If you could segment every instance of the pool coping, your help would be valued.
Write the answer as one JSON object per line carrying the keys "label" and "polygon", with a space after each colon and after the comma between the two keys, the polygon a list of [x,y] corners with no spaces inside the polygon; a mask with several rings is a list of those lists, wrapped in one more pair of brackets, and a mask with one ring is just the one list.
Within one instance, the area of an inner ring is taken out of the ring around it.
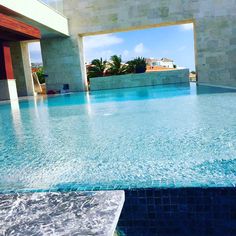
{"label": "pool coping", "polygon": [[24,236],[28,235],[37,234],[47,235],[52,233],[58,235],[92,235],[111,236],[114,234],[125,200],[125,195],[124,191],[99,191],[95,192],[42,192],[30,193],[0,194],[0,208],[1,212],[0,217],[0,235],[11,234],[11,233]]}

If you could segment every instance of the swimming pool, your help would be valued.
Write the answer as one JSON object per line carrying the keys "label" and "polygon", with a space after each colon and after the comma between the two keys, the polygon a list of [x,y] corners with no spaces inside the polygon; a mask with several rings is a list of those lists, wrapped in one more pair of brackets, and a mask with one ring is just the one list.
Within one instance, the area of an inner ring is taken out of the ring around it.
{"label": "swimming pool", "polygon": [[18,103],[11,103],[4,102],[0,104],[0,192],[15,191],[48,190],[82,190],[144,188],[191,187],[230,187],[236,185],[236,93],[232,90],[217,88],[191,85],[172,85],[92,92],[91,94],[85,93],[77,93],[37,99],[23,100]]}

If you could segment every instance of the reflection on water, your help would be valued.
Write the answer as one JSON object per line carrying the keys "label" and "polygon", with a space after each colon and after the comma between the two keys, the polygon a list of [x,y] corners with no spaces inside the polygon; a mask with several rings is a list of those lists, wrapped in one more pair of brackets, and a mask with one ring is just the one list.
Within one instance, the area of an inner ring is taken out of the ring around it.
{"label": "reflection on water", "polygon": [[44,101],[48,106],[61,106],[70,105],[89,104],[109,102],[116,102],[141,100],[152,99],[161,99],[172,98],[182,96],[194,95],[209,94],[226,93],[235,92],[236,90],[230,89],[218,88],[206,86],[197,86],[194,82],[189,84],[176,84],[155,86],[139,87],[122,89],[106,90],[94,91],[86,93],[67,94],[60,96],[54,96]]}
{"label": "reflection on water", "polygon": [[[91,93],[78,93],[54,96],[46,98],[41,97],[10,103],[0,103],[0,191],[12,189],[49,189],[56,188],[62,184],[71,187],[73,182],[77,189],[109,188],[116,186],[122,188],[137,187],[198,186],[230,186],[236,182],[236,176],[232,168],[235,164],[236,148],[234,144],[236,140],[236,113],[235,106],[236,94],[230,90],[211,88],[204,86],[195,87],[192,83],[191,85],[175,85],[148,87],[90,92]],[[210,162],[205,166],[206,160]]]}
{"label": "reflection on water", "polygon": [[192,93],[195,94],[199,95],[204,94],[210,94],[227,93],[236,92],[236,89],[223,88],[219,87],[206,86],[193,84],[191,86]]}
{"label": "reflection on water", "polygon": [[22,133],[22,129],[21,114],[20,110],[19,101],[17,100],[12,100],[10,103],[11,108],[12,120],[16,136],[18,137],[18,139],[21,137]]}
{"label": "reflection on water", "polygon": [[212,94],[224,93],[228,93],[235,92],[236,90],[232,89],[221,88],[205,86],[197,86],[194,82],[189,84],[176,84],[155,86],[139,87],[122,89],[106,90],[87,92],[72,93],[59,95],[50,96],[46,97],[38,96],[37,99],[21,101],[20,106],[21,109],[28,108],[34,108],[36,109],[41,108],[44,106],[51,107],[56,106],[79,105],[86,104],[87,106],[88,112],[91,111],[91,104],[97,103],[112,102],[117,102],[141,100],[152,99],[162,99],[178,97],[180,96]]}

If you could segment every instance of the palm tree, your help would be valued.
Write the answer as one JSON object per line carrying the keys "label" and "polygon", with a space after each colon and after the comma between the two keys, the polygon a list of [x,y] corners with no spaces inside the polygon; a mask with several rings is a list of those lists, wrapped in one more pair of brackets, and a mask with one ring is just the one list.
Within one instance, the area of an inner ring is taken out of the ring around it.
{"label": "palm tree", "polygon": [[103,61],[103,59],[101,58],[99,59],[95,59],[90,63],[92,64],[87,67],[87,76],[89,80],[89,78],[98,77],[102,77],[104,74],[105,68],[106,70],[107,61]]}
{"label": "palm tree", "polygon": [[135,65],[135,73],[142,73],[146,72],[146,59],[142,57],[138,57],[133,60],[133,64]]}
{"label": "palm tree", "polygon": [[126,64],[122,64],[122,61],[121,56],[113,55],[112,57],[111,55],[111,60],[112,61],[108,62],[108,68],[109,74],[114,75],[119,75],[126,74],[128,68]]}
{"label": "palm tree", "polygon": [[127,61],[128,68],[127,71],[129,73],[135,73],[136,68],[136,64],[135,64],[134,60],[129,60],[131,61]]}
{"label": "palm tree", "polygon": [[138,57],[132,60],[127,62],[128,66],[128,73],[142,73],[146,72],[146,59],[142,57]]}

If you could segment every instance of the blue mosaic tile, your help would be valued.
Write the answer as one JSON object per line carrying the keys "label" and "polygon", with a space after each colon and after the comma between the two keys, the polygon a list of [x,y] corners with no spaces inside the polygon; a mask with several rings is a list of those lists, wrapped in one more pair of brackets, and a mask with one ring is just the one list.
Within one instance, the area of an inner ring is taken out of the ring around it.
{"label": "blue mosaic tile", "polygon": [[126,197],[125,203],[118,225],[118,230],[120,231],[120,235],[149,236],[172,236],[190,236],[236,236],[236,188],[173,188],[171,189],[139,189],[127,190],[125,191]]}

